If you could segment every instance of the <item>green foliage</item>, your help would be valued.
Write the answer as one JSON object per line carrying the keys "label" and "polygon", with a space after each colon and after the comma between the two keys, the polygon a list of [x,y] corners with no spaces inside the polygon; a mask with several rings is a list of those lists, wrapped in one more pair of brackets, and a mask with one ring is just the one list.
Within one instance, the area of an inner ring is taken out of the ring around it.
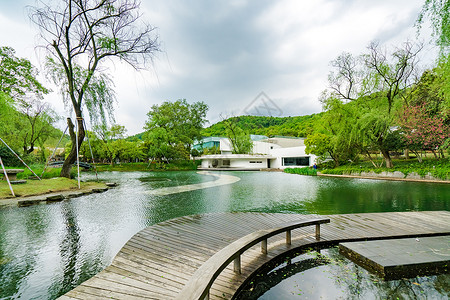
{"label": "green foliage", "polygon": [[305,168],[288,168],[284,169],[285,174],[286,173],[295,174],[312,176],[316,176],[317,174],[317,170],[313,168],[307,167],[303,167]]}
{"label": "green foliage", "polygon": [[250,134],[239,127],[235,119],[228,119],[223,121],[224,127],[225,125],[226,135],[231,142],[232,152],[234,154],[244,154],[251,153],[253,147],[253,143],[250,137]]}
{"label": "green foliage", "polygon": [[29,60],[22,58],[17,58],[15,55],[15,49],[8,47],[0,47],[0,92],[4,93],[17,100],[24,100],[24,96],[28,93],[32,93],[41,98],[43,94],[47,94],[49,92],[36,78],[38,73],[35,67],[31,64]]}
{"label": "green foliage", "polygon": [[143,137],[147,147],[149,157],[158,161],[183,160],[189,158],[190,149],[195,140],[201,139],[201,130],[204,124],[207,122],[206,117],[208,106],[202,102],[197,102],[190,104],[184,99],[173,102],[166,101],[160,105],[153,105],[151,109],[147,114],[148,118],[144,128],[146,131]]}
{"label": "green foliage", "polygon": [[[114,122],[113,112],[114,110],[113,105],[116,99],[112,80],[107,74],[101,73],[89,74],[90,71],[85,69],[78,65],[74,64],[69,77],[66,72],[64,65],[52,58],[48,56],[46,63],[47,74],[59,88],[63,101],[66,106],[75,105],[76,109],[81,110],[82,105],[85,105],[91,121],[94,125],[107,124],[109,120]],[[89,78],[89,84],[85,83],[87,78]],[[72,90],[67,88],[73,85]],[[84,83],[86,87],[82,88]]]}
{"label": "green foliage", "polygon": [[5,167],[12,167],[21,166],[22,164],[18,158],[5,146],[4,146],[2,142],[0,145],[0,156],[2,159],[3,163]]}
{"label": "green foliage", "polygon": [[450,0],[425,0],[422,10],[418,18],[417,23],[420,28],[426,18],[430,19],[433,31],[433,36],[436,40],[437,44],[441,47],[441,50],[444,50],[445,48],[450,46]]}
{"label": "green foliage", "polygon": [[332,136],[321,133],[314,133],[316,134],[309,135],[305,141],[305,153],[309,154],[313,154],[318,156],[319,161],[323,161],[330,157],[334,157],[334,151],[332,143],[331,145]]}
{"label": "green foliage", "polygon": [[104,164],[96,165],[98,172],[109,171],[119,171],[123,172],[144,171],[171,171],[196,170],[197,166],[200,161],[195,162],[190,160],[179,160],[168,163],[161,163],[154,161],[150,163],[141,163],[143,162],[135,163],[124,163],[112,165],[108,164]]}

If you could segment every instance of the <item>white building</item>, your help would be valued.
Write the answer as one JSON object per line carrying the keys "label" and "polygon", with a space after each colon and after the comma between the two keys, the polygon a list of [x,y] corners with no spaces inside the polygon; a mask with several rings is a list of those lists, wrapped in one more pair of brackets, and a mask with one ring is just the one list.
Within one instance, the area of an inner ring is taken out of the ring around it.
{"label": "white building", "polygon": [[315,155],[305,153],[304,138],[282,137],[278,137],[268,138],[266,137],[262,139],[260,137],[257,141],[253,141],[253,149],[251,154],[232,154],[232,149],[231,142],[226,138],[220,138],[220,148],[221,154],[208,155],[204,155],[199,158],[202,160],[201,169],[242,169],[249,170],[272,169],[280,169],[312,166],[316,161]]}

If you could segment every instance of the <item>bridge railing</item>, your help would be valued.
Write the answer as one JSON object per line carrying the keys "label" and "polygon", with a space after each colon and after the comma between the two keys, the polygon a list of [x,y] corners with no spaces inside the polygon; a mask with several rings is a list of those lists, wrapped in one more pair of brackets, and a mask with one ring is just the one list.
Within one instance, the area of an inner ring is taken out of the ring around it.
{"label": "bridge railing", "polygon": [[320,240],[320,224],[329,223],[331,219],[325,218],[295,221],[283,224],[275,228],[260,230],[249,234],[235,241],[222,249],[207,260],[194,274],[178,295],[176,299],[180,300],[189,299],[209,299],[209,291],[215,280],[226,267],[234,260],[234,271],[241,274],[241,256],[245,251],[258,243],[261,243],[261,252],[267,255],[267,239],[282,232],[286,232],[286,243],[291,245],[291,231],[298,228],[315,225],[316,227],[315,236],[316,240]]}

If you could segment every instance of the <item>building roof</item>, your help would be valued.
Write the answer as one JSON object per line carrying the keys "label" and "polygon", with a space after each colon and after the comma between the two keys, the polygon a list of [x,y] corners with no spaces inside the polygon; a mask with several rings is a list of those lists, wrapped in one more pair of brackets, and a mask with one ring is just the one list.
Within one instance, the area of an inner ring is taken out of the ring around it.
{"label": "building roof", "polygon": [[215,154],[211,155],[203,155],[198,159],[273,159],[277,157],[275,157],[270,155],[256,154]]}
{"label": "building roof", "polygon": [[273,137],[265,140],[262,140],[262,142],[266,142],[276,144],[282,147],[283,148],[297,147],[301,146],[305,146],[304,143],[304,138],[286,137]]}

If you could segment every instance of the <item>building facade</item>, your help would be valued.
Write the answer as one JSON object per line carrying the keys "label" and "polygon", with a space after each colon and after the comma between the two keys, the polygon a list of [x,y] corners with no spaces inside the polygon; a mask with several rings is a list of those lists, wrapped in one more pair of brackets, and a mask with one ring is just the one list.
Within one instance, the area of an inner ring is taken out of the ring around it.
{"label": "building facade", "polygon": [[282,137],[276,137],[270,138],[266,137],[262,139],[258,136],[257,140],[253,140],[253,148],[252,153],[246,154],[232,154],[232,147],[230,141],[226,138],[219,138],[220,150],[221,154],[208,155],[204,155],[199,158],[202,160],[201,169],[240,169],[249,170],[272,169],[279,169],[303,167],[308,167],[313,165],[316,161],[317,156],[310,154],[305,154],[304,138]]}

